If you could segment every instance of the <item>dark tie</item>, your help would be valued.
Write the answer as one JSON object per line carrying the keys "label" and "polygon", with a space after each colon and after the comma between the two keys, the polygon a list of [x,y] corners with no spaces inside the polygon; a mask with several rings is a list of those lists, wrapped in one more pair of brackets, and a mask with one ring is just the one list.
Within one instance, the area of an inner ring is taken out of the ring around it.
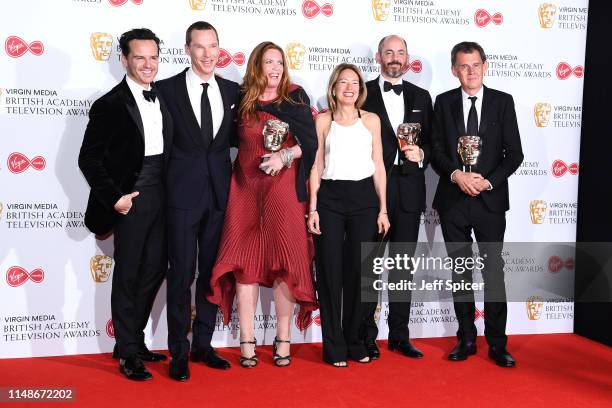
{"label": "dark tie", "polygon": [[156,98],[156,94],[155,90],[152,89],[148,91],[147,90],[143,90],[143,95],[146,101],[153,102],[155,102]]}
{"label": "dark tie", "polygon": [[467,98],[471,100],[471,106],[468,115],[467,125],[466,132],[468,136],[476,136],[478,133],[478,116],[475,104],[477,97],[475,96]]}
{"label": "dark tie", "polygon": [[210,101],[208,97],[207,91],[209,87],[209,83],[201,83],[203,90],[201,97],[201,131],[204,142],[207,147],[212,141],[213,137],[213,132],[212,113],[211,108]]}
{"label": "dark tie", "polygon": [[396,95],[400,95],[402,92],[403,86],[401,82],[395,85],[393,85],[388,81],[384,81],[383,88],[384,92],[388,92],[392,89],[394,91]]}

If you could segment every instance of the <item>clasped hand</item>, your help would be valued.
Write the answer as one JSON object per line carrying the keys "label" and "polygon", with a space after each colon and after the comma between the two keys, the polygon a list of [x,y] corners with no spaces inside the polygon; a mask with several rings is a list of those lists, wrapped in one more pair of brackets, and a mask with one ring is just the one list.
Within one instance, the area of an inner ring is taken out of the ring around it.
{"label": "clasped hand", "polygon": [[272,153],[264,154],[261,159],[266,158],[268,159],[264,161],[259,165],[259,169],[269,175],[274,176],[280,173],[281,170],[284,166],[280,157],[280,153]]}
{"label": "clasped hand", "polygon": [[489,182],[485,179],[479,173],[465,172],[461,171],[457,171],[454,175],[454,180],[456,183],[464,193],[472,197],[479,195],[483,191],[489,189]]}

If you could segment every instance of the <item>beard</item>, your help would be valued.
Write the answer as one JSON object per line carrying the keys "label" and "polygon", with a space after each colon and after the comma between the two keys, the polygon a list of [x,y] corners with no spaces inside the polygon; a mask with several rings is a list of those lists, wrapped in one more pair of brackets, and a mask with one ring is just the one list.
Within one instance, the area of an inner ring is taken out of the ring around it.
{"label": "beard", "polygon": [[404,73],[402,69],[402,64],[398,61],[393,61],[385,65],[383,71],[384,75],[390,78],[397,78],[402,77]]}

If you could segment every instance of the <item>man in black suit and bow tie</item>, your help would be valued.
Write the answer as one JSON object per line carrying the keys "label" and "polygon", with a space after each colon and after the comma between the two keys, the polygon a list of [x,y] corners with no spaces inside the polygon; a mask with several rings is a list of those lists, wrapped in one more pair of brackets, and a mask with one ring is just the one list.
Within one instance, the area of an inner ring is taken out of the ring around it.
{"label": "man in black suit and bow tie", "polygon": [[114,233],[114,266],[111,300],[112,318],[116,342],[113,357],[120,359],[120,371],[128,378],[134,380],[147,380],[153,377],[142,362],[164,361],[166,355],[150,352],[145,345],[143,331],[146,327],[155,296],[164,277],[167,265],[167,248],[165,220],[164,176],[172,142],[172,125],[170,115],[164,102],[151,87],[158,70],[159,39],[149,29],[133,29],[120,36],[121,61],[127,72],[123,80],[109,92],[94,102],[90,111],[90,118],[79,155],[79,166],[91,188],[85,219],[86,226],[99,237]]}
{"label": "man in black suit and bow tie", "polygon": [[185,382],[189,377],[188,360],[190,345],[187,336],[191,321],[191,286],[195,277],[196,262],[198,266],[195,293],[195,304],[196,310],[192,333],[191,360],[202,362],[213,368],[222,369],[231,368],[229,362],[218,355],[210,344],[216,324],[217,306],[208,302],[205,297],[210,291],[209,285],[212,267],[216,257],[223,224],[231,174],[230,140],[235,140],[235,113],[238,107],[239,84],[214,75],[214,71],[219,57],[219,45],[217,30],[210,23],[199,21],[194,23],[187,29],[185,50],[191,59],[191,67],[175,76],[159,82],[158,87],[168,103],[170,112],[174,122],[174,145],[168,168],[168,186],[169,270],[167,276],[168,344],[172,360],[170,366],[170,377]]}
{"label": "man in black suit and bow tie", "polygon": [[[463,42],[456,45],[451,52],[452,73],[459,79],[461,86],[438,96],[435,103],[432,139],[432,165],[440,177],[433,205],[439,212],[442,230],[450,257],[472,257],[472,230],[478,243],[481,257],[486,253],[483,270],[485,306],[485,336],[489,346],[489,355],[501,367],[514,367],[515,361],[506,349],[507,338],[505,333],[507,312],[503,269],[504,263],[501,254],[506,224],[505,213],[509,208],[508,178],[521,164],[523,155],[513,99],[511,95],[483,86],[483,78],[488,66],[485,53],[481,46],[473,42]],[[472,290],[453,293],[455,310],[459,327],[457,333],[458,343],[448,356],[450,360],[461,361],[476,353],[476,337],[474,296]],[[458,153],[458,138],[465,135],[478,136],[482,142],[476,165],[470,168],[464,165]],[[471,282],[471,270],[460,275],[453,270],[453,280]]]}
{"label": "man in black suit and bow tie", "polygon": [[[367,82],[367,98],[364,105],[365,110],[376,113],[380,118],[384,161],[387,172],[387,195],[389,216],[391,227],[388,235],[389,243],[389,256],[405,253],[412,256],[416,247],[420,224],[421,214],[425,208],[425,181],[424,172],[430,159],[430,146],[429,141],[431,128],[432,102],[429,92],[402,79],[408,68],[408,55],[406,41],[397,35],[389,35],[380,40],[376,59],[380,66],[381,74],[377,79]],[[405,292],[399,295],[390,293],[388,324],[389,328],[389,350],[396,350],[409,357],[422,358],[424,354],[409,342],[410,292]],[[375,341],[379,331],[374,318],[377,303],[365,303],[364,318],[361,333],[371,359],[379,358],[379,351]],[[421,124],[420,145],[405,146],[400,150],[396,136],[397,128],[402,123],[417,123]],[[389,277],[390,282],[413,278],[411,274],[390,272]]]}

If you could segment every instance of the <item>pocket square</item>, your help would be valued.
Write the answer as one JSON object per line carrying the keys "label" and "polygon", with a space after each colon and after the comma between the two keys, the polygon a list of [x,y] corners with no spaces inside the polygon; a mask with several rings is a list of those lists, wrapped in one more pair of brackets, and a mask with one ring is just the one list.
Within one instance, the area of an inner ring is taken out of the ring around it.
{"label": "pocket square", "polygon": [[235,106],[235,104],[232,104],[230,107],[230,109],[233,109]]}
{"label": "pocket square", "polygon": [[419,113],[422,111],[418,109],[416,109],[411,111],[414,113]]}

